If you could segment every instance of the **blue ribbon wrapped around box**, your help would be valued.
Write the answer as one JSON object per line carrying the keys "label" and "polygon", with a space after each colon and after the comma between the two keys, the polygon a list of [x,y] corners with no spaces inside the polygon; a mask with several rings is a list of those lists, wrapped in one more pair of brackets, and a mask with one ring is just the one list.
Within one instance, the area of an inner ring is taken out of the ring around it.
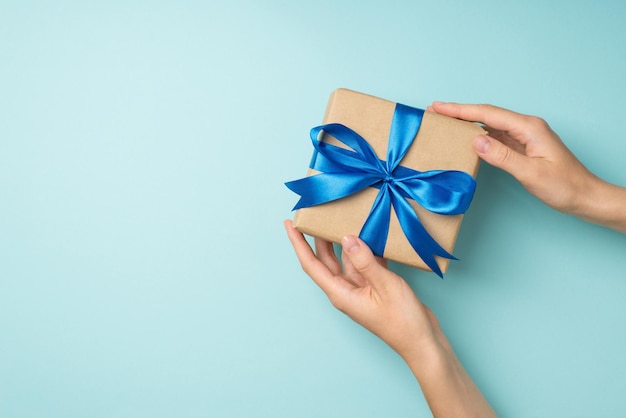
{"label": "blue ribbon wrapped around box", "polygon": [[289,188],[301,196],[295,207],[294,227],[303,233],[338,243],[346,235],[358,235],[370,246],[375,254],[398,262],[434,272],[440,276],[446,271],[450,260],[455,258],[452,253],[464,213],[468,209],[474,193],[479,160],[470,145],[474,136],[486,133],[480,126],[346,89],[336,89],[330,97],[323,125],[313,128],[310,133],[314,151],[307,177],[286,183]]}

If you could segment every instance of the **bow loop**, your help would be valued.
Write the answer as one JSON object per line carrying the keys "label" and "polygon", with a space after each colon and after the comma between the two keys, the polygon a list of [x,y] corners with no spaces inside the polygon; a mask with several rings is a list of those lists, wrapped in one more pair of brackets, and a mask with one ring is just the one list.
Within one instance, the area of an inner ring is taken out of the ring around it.
{"label": "bow loop", "polygon": [[[319,126],[312,129],[310,135],[313,145],[317,152],[321,154],[331,162],[344,170],[351,171],[361,171],[381,173],[385,171],[385,167],[377,157],[374,151],[366,140],[353,130],[343,125],[335,123]],[[323,131],[334,137],[338,140],[352,149],[353,151],[338,147],[325,142],[319,141],[318,136]]]}

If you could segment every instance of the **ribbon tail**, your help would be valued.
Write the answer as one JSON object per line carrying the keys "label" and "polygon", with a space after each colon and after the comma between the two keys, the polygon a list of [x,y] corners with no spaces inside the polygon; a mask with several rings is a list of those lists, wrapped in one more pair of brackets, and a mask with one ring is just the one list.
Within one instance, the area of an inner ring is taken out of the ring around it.
{"label": "ribbon tail", "polygon": [[314,206],[340,199],[358,192],[370,186],[379,180],[375,177],[356,173],[321,173],[285,183],[288,188],[297,194],[301,196],[293,210]]}
{"label": "ribbon tail", "polygon": [[454,260],[458,259],[441,247],[426,230],[419,219],[413,208],[408,201],[401,197],[399,193],[394,191],[391,201],[403,231],[412,247],[429,268],[441,278],[443,278],[443,274],[434,257],[437,256]]}
{"label": "ribbon tail", "polygon": [[388,185],[384,184],[377,195],[369,214],[360,232],[359,236],[370,248],[376,256],[383,257],[385,247],[387,239],[391,214],[391,198]]}

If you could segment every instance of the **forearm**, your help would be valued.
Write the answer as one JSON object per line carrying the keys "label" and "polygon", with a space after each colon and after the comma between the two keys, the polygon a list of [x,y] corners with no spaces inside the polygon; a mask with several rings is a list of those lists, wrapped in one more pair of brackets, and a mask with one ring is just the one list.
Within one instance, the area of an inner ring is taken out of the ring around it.
{"label": "forearm", "polygon": [[463,367],[457,358],[444,336],[442,340],[434,343],[430,349],[424,350],[418,355],[408,356],[404,358],[418,381],[431,410],[435,417],[496,417],[495,413]]}
{"label": "forearm", "polygon": [[577,211],[573,213],[575,215],[586,221],[601,225],[626,233],[626,188],[611,184],[596,177],[593,185],[583,192],[584,197],[581,202]]}

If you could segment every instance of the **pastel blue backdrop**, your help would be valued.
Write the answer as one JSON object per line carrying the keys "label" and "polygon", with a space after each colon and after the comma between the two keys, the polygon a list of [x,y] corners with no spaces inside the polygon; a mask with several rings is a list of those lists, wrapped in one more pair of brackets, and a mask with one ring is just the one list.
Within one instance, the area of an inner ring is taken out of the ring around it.
{"label": "pastel blue backdrop", "polygon": [[[169,1],[45,2],[1,0],[0,5],[0,416],[5,417],[410,417],[431,415],[418,385],[399,357],[378,339],[332,308],[324,295],[300,269],[281,227],[297,199],[282,183],[303,176],[311,154],[307,130],[321,121],[328,96],[336,87],[346,87],[418,107],[440,100],[487,102],[544,117],[589,168],[611,182],[626,185],[624,122],[626,87],[626,3],[616,0],[539,1],[461,0],[425,1]],[[550,210],[506,174],[484,164],[479,174],[476,198],[464,221],[455,251],[458,258],[443,281],[428,273],[393,264],[438,317],[461,360],[498,413],[504,417],[626,416],[626,236]]]}

